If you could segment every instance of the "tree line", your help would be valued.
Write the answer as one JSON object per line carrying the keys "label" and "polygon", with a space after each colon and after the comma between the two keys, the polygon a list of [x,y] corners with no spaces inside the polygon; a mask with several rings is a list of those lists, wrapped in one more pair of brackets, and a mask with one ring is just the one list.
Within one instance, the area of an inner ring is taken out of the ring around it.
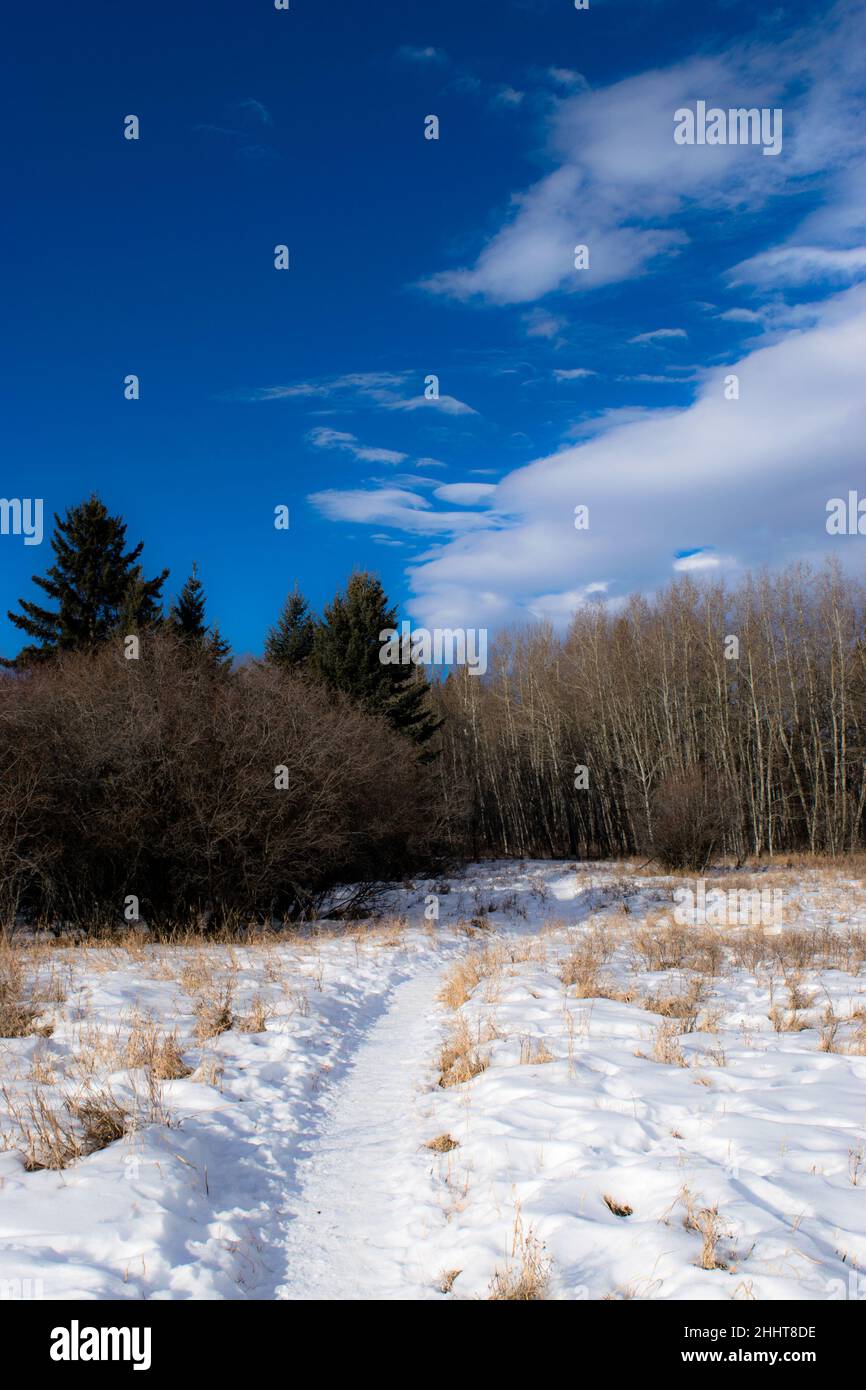
{"label": "tree line", "polygon": [[[414,664],[382,664],[380,633],[399,624],[377,577],[356,572],[317,617],[298,588],[292,589],[265,640],[263,658],[236,666],[217,626],[208,623],[204,589],[195,567],[176,600],[163,608],[164,573],[147,578],[140,544],[128,548],[125,524],[93,496],[54,521],[54,563],[37,582],[48,602],[21,601],[9,618],[31,639],[0,679],[0,912],[112,921],[131,894],[150,920],[244,913],[296,916],[318,906],[338,883],[373,884],[474,856],[607,857],[637,853],[669,866],[700,868],[717,856],[773,855],[798,850],[837,855],[863,845],[866,807],[866,587],[834,566],[747,577],[735,588],[682,577],[652,598],[635,596],[620,607],[586,605],[561,635],[542,623],[497,634],[485,677],[458,667],[432,680]],[[129,661],[129,634],[140,638],[141,655]]]}
{"label": "tree line", "polygon": [[683,577],[652,598],[632,597],[618,613],[597,605],[580,609],[561,638],[544,625],[498,635],[486,680],[457,671],[436,689],[437,711],[444,720],[439,771],[443,796],[463,800],[472,854],[606,856],[635,853],[697,867],[719,853],[742,857],[799,850],[836,855],[863,845],[866,802],[866,649],[863,638],[866,586],[831,565],[816,574],[806,566],[745,578],[736,589]]}

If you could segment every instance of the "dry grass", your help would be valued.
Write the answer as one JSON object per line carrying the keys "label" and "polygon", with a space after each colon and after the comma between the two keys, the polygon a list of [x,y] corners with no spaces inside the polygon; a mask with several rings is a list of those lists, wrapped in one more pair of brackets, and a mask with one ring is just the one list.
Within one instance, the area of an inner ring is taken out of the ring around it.
{"label": "dry grass", "polygon": [[80,1126],[86,1154],[101,1150],[122,1137],[133,1125],[133,1113],[119,1101],[108,1088],[104,1088],[67,1101],[67,1109]]}
{"label": "dry grass", "polygon": [[543,1040],[523,1036],[520,1043],[520,1065],[532,1065],[548,1063],[555,1061],[555,1057],[548,1049]]}
{"label": "dry grass", "polygon": [[697,1229],[701,1236],[701,1250],[698,1263],[700,1268],[707,1270],[728,1269],[727,1263],[718,1257],[717,1248],[719,1242],[725,1234],[724,1224],[719,1215],[717,1205],[699,1210],[695,1219]]}
{"label": "dry grass", "polygon": [[544,1246],[536,1237],[531,1227],[524,1232],[518,1207],[512,1240],[510,1255],[502,1269],[496,1270],[490,1284],[489,1301],[544,1301],[548,1292],[552,1262],[544,1253]]}
{"label": "dry grass", "polygon": [[129,1068],[147,1068],[157,1081],[183,1079],[191,1074],[191,1068],[184,1062],[176,1031],[169,1033],[161,1032],[153,1020],[136,1017],[124,1049],[124,1065]]}
{"label": "dry grass", "polygon": [[3,1135],[4,1148],[22,1151],[25,1170],[31,1172],[47,1169],[62,1170],[82,1156],[85,1151],[81,1135],[63,1110],[55,1108],[38,1086],[25,1098],[15,1097],[4,1087],[2,1093],[8,1114],[14,1124],[17,1133]]}
{"label": "dry grass", "polygon": [[28,979],[20,952],[7,942],[0,940],[0,1037],[17,1038],[32,1035],[50,1036],[53,1027],[49,1024],[40,1026],[36,1021],[42,1011],[35,998],[35,987]]}
{"label": "dry grass", "polygon": [[462,1270],[458,1269],[443,1272],[438,1278],[438,1285],[440,1292],[447,1295],[451,1293],[453,1288],[454,1283],[459,1276]]}
{"label": "dry grass", "polygon": [[438,997],[448,1008],[455,1011],[468,1001],[473,991],[481,981],[498,975],[503,966],[505,957],[501,948],[489,947],[482,951],[474,951],[458,960],[446,975]]}
{"label": "dry grass", "polygon": [[230,979],[220,985],[215,985],[205,994],[199,995],[195,1002],[194,1009],[196,1020],[195,1034],[198,1041],[203,1042],[230,1030],[235,1022],[232,1008],[234,985],[234,981]]}
{"label": "dry grass", "polygon": [[619,1203],[609,1194],[604,1194],[603,1199],[604,1203],[613,1214],[618,1217],[625,1218],[633,1215],[633,1209],[630,1205]]}
{"label": "dry grass", "polygon": [[259,996],[255,995],[252,1000],[248,1011],[236,1018],[236,1025],[241,1032],[250,1033],[261,1033],[266,1031],[268,1018],[272,1015],[272,1011]]}
{"label": "dry grass", "polygon": [[706,997],[707,990],[705,982],[700,975],[691,978],[686,988],[676,994],[666,995],[652,995],[644,998],[641,1005],[645,1010],[659,1014],[663,1017],[680,1021],[680,1033],[692,1033],[697,1027],[699,1007]]}
{"label": "dry grass", "polygon": [[443,1133],[428,1142],[425,1147],[428,1149],[438,1153],[445,1153],[450,1152],[459,1146],[459,1141],[455,1140],[449,1133]]}
{"label": "dry grass", "polygon": [[2,1092],[8,1113],[18,1132],[4,1136],[6,1147],[23,1151],[25,1171],[63,1170],[82,1157],[106,1147],[128,1131],[132,1116],[108,1091],[88,1091],[76,1097],[69,1097],[59,1106],[51,1102],[39,1086],[25,1098],[13,1097],[5,1087]]}
{"label": "dry grass", "polygon": [[692,948],[688,929],[683,926],[671,924],[666,913],[652,913],[647,916],[646,927],[634,933],[631,942],[632,951],[636,961],[635,967],[654,972],[682,968],[688,961]]}
{"label": "dry grass", "polygon": [[728,1268],[727,1263],[720,1259],[717,1252],[718,1243],[729,1234],[724,1221],[720,1216],[717,1204],[711,1206],[699,1207],[695,1198],[687,1186],[683,1186],[673,1206],[681,1205],[683,1209],[682,1223],[685,1229],[699,1234],[701,1238],[701,1250],[697,1263],[700,1268],[706,1270],[724,1270]]}
{"label": "dry grass", "polygon": [[439,1087],[448,1088],[465,1083],[486,1070],[489,1065],[489,1055],[482,1053],[479,1049],[478,1042],[473,1039],[465,1019],[460,1018],[456,1024],[451,1034],[440,1050],[439,1063],[440,1074],[438,1083]]}
{"label": "dry grass", "polygon": [[679,1031],[673,1022],[667,1021],[660,1025],[655,1034],[652,1057],[656,1062],[685,1068],[688,1064],[682,1051],[679,1041]]}
{"label": "dry grass", "polygon": [[584,932],[560,963],[559,978],[567,988],[574,987],[578,998],[613,997],[612,988],[609,981],[601,975],[602,968],[613,956],[615,948],[614,936],[609,926],[596,925]]}

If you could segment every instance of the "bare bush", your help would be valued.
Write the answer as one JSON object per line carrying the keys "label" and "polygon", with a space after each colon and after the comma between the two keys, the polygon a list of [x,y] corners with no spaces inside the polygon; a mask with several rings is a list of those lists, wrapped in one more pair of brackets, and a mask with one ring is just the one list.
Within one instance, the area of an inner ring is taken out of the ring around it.
{"label": "bare bush", "polygon": [[202,929],[213,929],[233,913],[299,914],[339,883],[374,883],[396,875],[426,857],[437,841],[437,817],[415,748],[384,723],[310,680],[260,664],[218,675],[185,645],[162,633],[143,636],[140,660],[126,661],[120,641],[108,643],[93,655],[70,655],[32,671],[0,676],[0,914],[21,910],[73,920],[120,925],[126,894],[137,893],[141,912],[151,924],[185,915]]}

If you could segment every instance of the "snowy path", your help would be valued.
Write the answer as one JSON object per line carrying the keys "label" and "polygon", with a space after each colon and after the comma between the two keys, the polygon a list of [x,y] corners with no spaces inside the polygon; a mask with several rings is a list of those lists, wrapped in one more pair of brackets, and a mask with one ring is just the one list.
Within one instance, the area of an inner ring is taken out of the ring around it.
{"label": "snowy path", "polygon": [[435,997],[441,983],[442,967],[426,969],[397,988],[389,1010],[375,1023],[360,1046],[353,1066],[334,1090],[321,1131],[315,1138],[309,1156],[301,1158],[298,1169],[303,1185],[286,1233],[287,1278],[276,1293],[280,1299],[368,1300],[431,1297],[430,1271],[421,1267],[406,1246],[406,1231],[417,1223],[417,1210],[398,1174],[405,1178],[406,1163],[422,1165],[420,1119],[430,1100],[418,1086],[431,1065],[437,1041]]}

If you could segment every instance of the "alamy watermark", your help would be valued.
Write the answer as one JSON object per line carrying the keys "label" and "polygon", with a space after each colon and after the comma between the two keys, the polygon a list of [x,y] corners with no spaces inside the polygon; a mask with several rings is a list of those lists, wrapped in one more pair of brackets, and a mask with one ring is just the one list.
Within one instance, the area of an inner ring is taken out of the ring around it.
{"label": "alamy watermark", "polygon": [[81,1326],[77,1319],[73,1319],[69,1327],[59,1326],[52,1330],[49,1354],[52,1361],[114,1361],[132,1362],[133,1370],[148,1370],[151,1365],[151,1328],[131,1327]]}
{"label": "alamy watermark", "polygon": [[43,499],[0,498],[0,535],[24,535],[24,545],[40,545],[43,539]]}
{"label": "alamy watermark", "polygon": [[734,926],[739,925],[765,926],[780,925],[784,922],[783,907],[784,895],[781,889],[744,890],[709,887],[705,879],[695,880],[694,887],[678,887],[674,892],[674,920],[680,925]]}
{"label": "alamy watermark", "polygon": [[393,628],[382,630],[379,634],[380,647],[379,658],[382,664],[409,665],[467,665],[470,674],[483,675],[487,669],[487,629],[441,629],[412,628],[408,621],[402,621],[399,632]]}
{"label": "alamy watermark", "polygon": [[690,107],[678,108],[674,113],[674,141],[680,145],[761,145],[763,156],[776,156],[782,151],[783,108],[724,108],[708,107],[706,101],[698,100],[693,111]]}

